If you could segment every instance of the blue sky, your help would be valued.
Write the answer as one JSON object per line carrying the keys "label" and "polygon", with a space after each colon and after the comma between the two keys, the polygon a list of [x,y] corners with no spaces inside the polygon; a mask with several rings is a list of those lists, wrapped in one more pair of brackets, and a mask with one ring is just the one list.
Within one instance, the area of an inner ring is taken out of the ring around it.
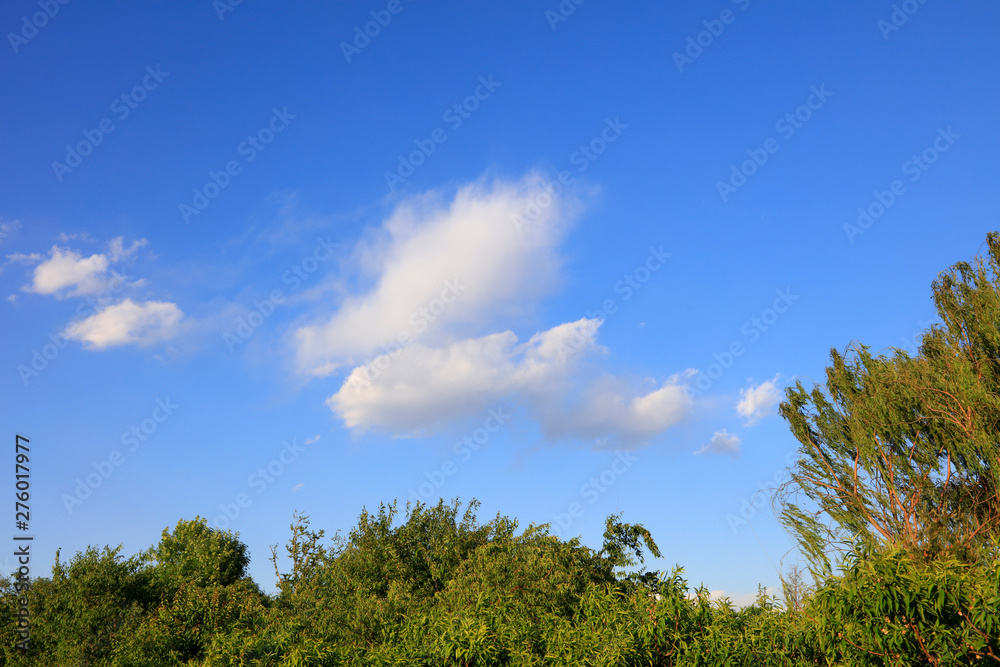
{"label": "blue sky", "polygon": [[251,548],[253,577],[272,590],[269,544],[284,544],[296,509],[330,533],[350,528],[362,507],[411,497],[480,499],[484,521],[499,511],[600,547],[604,518],[614,511],[649,527],[664,552],[652,567],[685,566],[688,578],[741,601],[797,558],[768,508],[748,510],[756,491],[779,483],[796,444],[777,414],[776,401],[792,379],[821,380],[830,349],[858,340],[877,349],[906,345],[934,319],[929,285],[940,270],[974,255],[997,222],[999,8],[988,2],[763,3],[745,0],[685,4],[581,2],[241,4],[43,1],[3,6],[0,240],[3,329],[0,431],[31,437],[32,531],[42,574],[56,553],[121,542],[129,554],[155,544],[162,529],[197,514],[237,532]]}

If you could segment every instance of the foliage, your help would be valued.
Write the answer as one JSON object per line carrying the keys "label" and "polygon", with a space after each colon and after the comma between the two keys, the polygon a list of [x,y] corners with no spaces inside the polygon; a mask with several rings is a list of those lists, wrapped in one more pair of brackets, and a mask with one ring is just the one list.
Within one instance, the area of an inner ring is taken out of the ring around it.
{"label": "foliage", "polygon": [[847,556],[845,573],[818,591],[808,611],[810,619],[814,622],[820,647],[829,658],[851,665],[967,665],[1000,664],[1000,562],[995,561],[988,567],[974,566],[952,557],[940,558],[926,562],[897,547],[884,553],[866,552]]}
{"label": "foliage", "polygon": [[179,520],[172,534],[164,528],[160,543],[146,552],[145,558],[154,565],[153,572],[158,582],[174,587],[182,582],[190,582],[201,587],[213,585],[227,586],[245,577],[249,559],[247,547],[238,538],[238,534],[210,528],[204,518],[196,517],[194,521]]}
{"label": "foliage", "polygon": [[[955,558],[919,559],[904,550],[856,552],[843,562],[844,573],[807,592],[800,584],[796,608],[785,610],[761,591],[755,604],[737,610],[728,599],[713,599],[704,586],[691,591],[679,567],[668,573],[623,570],[660,551],[646,529],[610,515],[600,551],[549,534],[546,524],[519,530],[515,520],[499,515],[483,525],[477,521],[475,500],[462,512],[457,502],[412,506],[398,522],[395,503],[361,515],[346,537],[323,543],[324,532],[311,530],[306,516],[295,516],[287,549],[293,571],[279,575],[277,595],[265,596],[248,577],[220,577],[230,560],[204,554],[246,554],[246,547],[196,528],[203,522],[181,523],[167,544],[182,536],[189,546],[177,551],[156,547],[142,556],[124,560],[117,549],[89,549],[66,564],[56,561],[52,579],[36,579],[29,592],[33,646],[26,656],[13,649],[15,597],[10,579],[0,587],[0,633],[5,643],[0,664],[110,667],[219,666],[275,665],[281,667],[391,665],[633,665],[685,667],[716,665],[1000,665],[1000,562],[967,563]],[[174,554],[173,558],[149,559],[150,553]],[[185,565],[189,557],[206,567]],[[229,543],[228,550],[205,547]]]}
{"label": "foliage", "polygon": [[[128,628],[144,616],[155,600],[151,579],[138,557],[122,559],[120,546],[114,549],[106,547],[102,550],[91,547],[75,556],[69,563],[62,563],[57,552],[51,579],[35,579],[28,594],[31,625],[30,652],[23,654],[14,648],[13,625],[5,623],[3,651],[5,663],[10,665],[67,664],[104,664],[112,654],[115,643],[128,633]],[[3,587],[2,610],[5,619],[12,619],[16,605],[12,580],[6,580]]]}
{"label": "foliage", "polygon": [[825,386],[807,391],[799,381],[779,408],[801,445],[800,456],[779,500],[781,516],[820,577],[831,575],[831,554],[865,548],[903,548],[925,559],[949,555],[970,563],[987,557],[991,538],[1000,532],[1000,287],[1000,235],[991,232],[987,240],[989,256],[970,265],[962,262],[943,274],[933,283],[933,295],[942,323],[925,331],[918,354],[912,357],[900,349],[890,356],[873,356],[866,346],[853,344],[844,355],[833,349]]}

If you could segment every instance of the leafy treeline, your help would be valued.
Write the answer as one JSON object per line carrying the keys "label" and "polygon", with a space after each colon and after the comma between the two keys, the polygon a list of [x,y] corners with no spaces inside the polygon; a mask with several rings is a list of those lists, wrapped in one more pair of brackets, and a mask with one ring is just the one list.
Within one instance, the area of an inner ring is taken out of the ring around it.
{"label": "leafy treeline", "polygon": [[500,516],[480,526],[471,503],[460,519],[458,502],[413,506],[402,524],[394,527],[395,505],[381,506],[377,514],[363,513],[350,535],[323,543],[323,533],[310,531],[308,517],[297,518],[287,548],[293,571],[280,574],[278,595],[265,596],[246,575],[247,549],[233,534],[209,528],[203,519],[181,522],[147,553],[125,559],[117,549],[89,549],[66,563],[57,560],[51,579],[36,579],[30,589],[31,647],[27,655],[16,649],[13,618],[17,604],[9,581],[0,600],[4,664],[68,666],[265,665],[870,665],[965,664],[987,664],[977,656],[1000,656],[1000,566],[978,569],[952,559],[921,563],[898,551],[860,556],[845,573],[807,596],[800,609],[784,610],[762,593],[752,606],[737,611],[725,600],[711,601],[705,588],[691,592],[678,569],[668,575],[623,572],[649,552],[660,553],[646,530],[609,516],[603,549],[594,551],[573,540],[561,541],[539,526],[518,532],[516,522]]}
{"label": "leafy treeline", "polygon": [[[932,288],[941,323],[925,331],[918,354],[873,355],[863,344],[832,352],[825,385],[807,389],[797,382],[779,409],[801,446],[789,481],[774,497],[778,515],[811,565],[812,586],[793,573],[785,582],[785,606],[761,592],[755,604],[736,610],[727,599],[712,600],[704,586],[691,591],[678,568],[668,574],[641,570],[644,554],[662,555],[648,530],[609,516],[600,551],[550,535],[546,525],[519,530],[516,521],[500,515],[480,525],[475,500],[462,510],[459,502],[409,506],[401,517],[395,503],[361,514],[355,527],[328,540],[297,515],[286,550],[292,571],[280,572],[276,547],[272,552],[279,592],[266,596],[247,575],[248,549],[235,534],[210,528],[203,519],[181,521],[147,552],[126,558],[119,549],[91,548],[64,563],[57,552],[52,578],[35,578],[26,592],[17,591],[13,577],[0,581],[0,658],[4,665],[105,666],[395,665],[822,666],[1000,665],[1000,234],[987,236],[988,256],[943,272]],[[16,618],[23,601],[30,611],[31,639],[27,654],[17,648]]]}

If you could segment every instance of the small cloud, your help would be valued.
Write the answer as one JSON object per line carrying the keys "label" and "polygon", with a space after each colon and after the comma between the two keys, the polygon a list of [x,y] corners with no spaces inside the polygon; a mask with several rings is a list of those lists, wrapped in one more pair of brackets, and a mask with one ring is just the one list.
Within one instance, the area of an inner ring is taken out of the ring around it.
{"label": "small cloud", "polygon": [[122,303],[110,306],[87,318],[69,325],[65,332],[67,338],[83,341],[88,349],[102,350],[111,347],[132,344],[143,346],[171,339],[177,334],[183,313],[174,303],[150,301],[137,304],[130,299],[125,299]]}
{"label": "small cloud", "polygon": [[112,239],[109,243],[109,260],[114,263],[128,258],[134,254],[139,248],[145,246],[149,242],[145,238],[133,241],[131,245],[127,248],[124,247],[123,237],[119,236]]}
{"label": "small cloud", "polygon": [[318,433],[317,435],[311,438],[306,438],[304,442],[305,445],[308,445],[317,442],[321,437]]}
{"label": "small cloud", "polygon": [[[48,258],[44,258],[36,253],[31,255],[17,254],[7,256],[11,262],[36,263],[31,284],[23,287],[23,291],[62,298],[95,294],[105,289],[114,281],[123,281],[123,277],[110,270],[110,266],[130,258],[138,249],[148,243],[146,239],[135,240],[127,248],[122,237],[116,237],[109,242],[107,254],[97,253],[85,257],[80,253],[71,249],[54,246],[50,249]],[[66,240],[77,236],[60,235]]]}
{"label": "small cloud", "polygon": [[715,433],[711,441],[706,445],[694,453],[694,455],[713,454],[723,454],[731,456],[733,458],[738,458],[741,454],[740,448],[741,440],[737,435],[729,433],[724,429]]}
{"label": "small cloud", "polygon": [[749,426],[774,413],[774,407],[781,401],[781,394],[778,384],[778,375],[773,379],[745,389],[740,390],[740,400],[737,406],[737,412],[747,420],[745,425]]}
{"label": "small cloud", "polygon": [[15,294],[10,294],[7,298],[7,300],[13,304],[17,304],[17,295]]}
{"label": "small cloud", "polygon": [[72,250],[53,246],[50,251],[49,258],[35,266],[32,284],[24,287],[24,291],[47,295],[53,295],[59,298],[97,293],[105,287],[108,264],[108,258],[100,253],[85,257]]}
{"label": "small cloud", "polygon": [[[300,483],[293,487],[292,492],[295,493],[299,490],[305,487],[304,483]],[[306,442],[307,442],[308,445],[308,439]]]}

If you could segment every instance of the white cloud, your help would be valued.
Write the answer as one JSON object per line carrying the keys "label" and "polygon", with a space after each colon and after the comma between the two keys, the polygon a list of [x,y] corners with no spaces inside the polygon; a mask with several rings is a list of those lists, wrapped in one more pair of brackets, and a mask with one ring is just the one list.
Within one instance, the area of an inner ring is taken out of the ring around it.
{"label": "white cloud", "polygon": [[687,417],[692,403],[681,383],[681,376],[674,376],[653,392],[641,393],[615,377],[588,382],[579,368],[582,357],[602,351],[595,341],[600,320],[585,318],[538,333],[522,345],[510,331],[460,341],[438,349],[416,343],[398,351],[394,358],[387,354],[376,359],[369,367],[356,367],[326,404],[351,428],[376,428],[402,435],[424,434],[451,420],[468,416],[497,405],[523,405],[530,416],[538,420],[544,435],[551,439],[589,440],[608,446],[642,444]]}
{"label": "white cloud", "polygon": [[[125,287],[135,288],[145,285],[145,280],[133,280],[110,268],[133,257],[138,249],[148,244],[146,239],[133,240],[127,247],[122,236],[109,240],[107,253],[94,253],[87,257],[75,250],[54,245],[46,255],[17,253],[7,256],[9,262],[35,264],[31,283],[20,288],[25,292],[54,296],[59,299],[99,294],[96,302],[91,298],[90,305],[108,303]],[[171,339],[177,335],[184,314],[175,303],[156,301],[135,302],[127,298],[117,303],[106,306],[89,316],[70,323],[63,332],[67,338],[82,341],[87,349],[102,350],[110,347],[133,344],[143,346]],[[60,241],[80,240],[88,242],[94,241],[85,233],[68,235],[64,233],[59,235]],[[7,298],[12,303],[18,302],[15,294]]]}
{"label": "white cloud", "polygon": [[517,391],[556,381],[566,368],[565,364],[576,351],[592,347],[598,321],[583,319],[534,335],[526,344],[518,345],[516,335],[510,331],[460,341],[441,348],[433,348],[417,343],[397,351],[395,358],[385,354],[377,358],[370,365],[355,368],[346,379],[341,389],[326,402],[349,428],[379,427],[399,433],[410,433],[430,429],[444,421],[470,414]]}
{"label": "white cloud", "polygon": [[183,314],[175,303],[151,301],[136,303],[128,298],[120,303],[105,308],[99,312],[83,320],[70,324],[65,331],[67,338],[82,341],[88,349],[102,350],[111,347],[132,344],[144,346],[168,340],[177,334]]}
{"label": "white cloud", "polygon": [[774,413],[774,408],[781,400],[781,392],[778,386],[778,375],[774,379],[760,383],[759,385],[740,390],[740,400],[737,406],[737,412],[747,420],[745,425],[751,425]]}
{"label": "white cloud", "polygon": [[108,258],[101,254],[95,254],[85,258],[80,254],[68,249],[62,249],[57,246],[53,246],[47,259],[35,267],[32,285],[24,287],[25,291],[60,297],[93,294],[105,288],[108,265]]}
{"label": "white cloud", "polygon": [[738,458],[741,454],[740,448],[741,440],[737,435],[728,433],[724,428],[722,431],[715,432],[711,441],[703,447],[695,452],[694,455],[713,454],[723,454],[728,455],[734,458]]}
{"label": "white cloud", "polygon": [[121,278],[109,270],[111,265],[127,259],[139,248],[147,243],[146,239],[135,240],[128,248],[124,248],[123,237],[116,237],[109,242],[108,254],[95,253],[86,258],[80,253],[71,249],[54,246],[50,249],[48,258],[44,259],[37,254],[27,255],[18,254],[9,256],[10,260],[33,263],[38,262],[33,274],[32,283],[22,288],[25,291],[62,298],[95,294],[107,288],[112,279]]}
{"label": "white cloud", "polygon": [[361,288],[345,279],[332,291],[341,294],[336,312],[293,331],[291,338],[299,371],[320,377],[342,370],[346,375],[339,388],[325,403],[350,429],[375,429],[403,437],[432,434],[457,420],[472,419],[490,408],[515,409],[538,423],[543,439],[585,441],[599,447],[641,446],[689,416],[693,402],[684,388],[689,372],[652,383],[598,374],[592,361],[605,350],[595,340],[601,320],[585,318],[547,328],[522,341],[508,327],[558,286],[561,263],[559,245],[580,203],[571,197],[552,198],[541,175],[531,174],[519,181],[484,180],[460,188],[448,202],[437,191],[409,199],[398,205],[378,230],[357,245],[347,265],[356,271]]}
{"label": "white cloud", "polygon": [[557,248],[575,206],[558,199],[543,208],[530,225],[517,229],[512,220],[534,201],[547,201],[542,178],[534,173],[518,182],[482,181],[460,188],[451,202],[442,203],[441,194],[434,192],[406,200],[397,207],[373,237],[356,245],[353,258],[361,275],[372,283],[365,289],[349,291],[335,313],[324,321],[297,329],[293,336],[300,370],[317,375],[329,375],[342,365],[357,365],[381,350],[379,346],[400,338],[441,346],[482,327],[485,322],[530,308],[537,298],[551,291],[557,283],[560,264]]}

